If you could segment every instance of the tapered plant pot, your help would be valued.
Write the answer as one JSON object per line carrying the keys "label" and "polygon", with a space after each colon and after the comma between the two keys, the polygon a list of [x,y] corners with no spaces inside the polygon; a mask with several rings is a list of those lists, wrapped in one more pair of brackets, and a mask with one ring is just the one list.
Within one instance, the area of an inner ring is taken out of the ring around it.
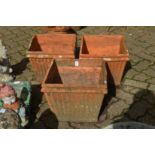
{"label": "tapered plant pot", "polygon": [[129,59],[129,56],[128,51],[125,46],[124,39],[124,37],[120,35],[85,35],[82,37],[80,53],[80,58],[102,58],[107,64],[110,76],[112,77],[111,79],[113,80],[109,81],[109,83],[113,83],[117,86],[119,86],[121,81],[126,64]]}
{"label": "tapered plant pot", "polygon": [[53,60],[54,59],[70,58],[74,58],[75,53],[76,35],[72,34],[42,34],[34,36],[30,45],[30,47],[27,54],[28,57],[32,66],[32,68],[36,76],[36,78],[38,82],[42,82],[43,79],[50,64]]}
{"label": "tapered plant pot", "polygon": [[48,71],[42,84],[42,92],[44,93],[51,111],[54,113],[59,121],[82,122],[97,122],[99,113],[103,102],[104,96],[107,92],[106,72],[105,70],[104,63],[98,62],[91,60],[92,63],[90,63],[90,59],[86,60],[77,61],[71,60],[62,60],[54,61],[50,66]]}

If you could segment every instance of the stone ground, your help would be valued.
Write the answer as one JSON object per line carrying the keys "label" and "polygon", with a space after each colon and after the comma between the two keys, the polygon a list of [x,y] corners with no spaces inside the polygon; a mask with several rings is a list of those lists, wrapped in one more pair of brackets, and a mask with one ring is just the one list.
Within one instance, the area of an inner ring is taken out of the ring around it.
{"label": "stone ground", "polygon": [[106,108],[100,117],[102,121],[97,123],[84,123],[62,122],[58,122],[55,117],[53,113],[49,110],[47,103],[42,93],[40,93],[40,85],[35,82],[35,77],[30,64],[26,56],[26,51],[27,51],[33,35],[40,33],[44,33],[40,27],[0,27],[0,39],[2,39],[4,44],[7,48],[9,57],[16,76],[16,80],[27,80],[32,82],[32,94],[31,109],[30,124],[25,128],[38,129],[48,129],[57,128],[61,129],[63,128],[67,129],[76,128],[100,128],[110,124],[110,123],[120,121],[127,121],[131,120],[146,123],[150,125],[155,125],[155,27],[111,27],[108,30],[107,27],[86,27],[79,31],[77,31],[78,37],[78,45],[80,45],[80,36],[83,34],[121,34],[125,36],[126,44],[129,51],[130,57],[130,64],[127,65],[126,73],[123,79],[120,87],[116,89],[116,96],[109,95],[105,97],[104,104],[107,104]]}

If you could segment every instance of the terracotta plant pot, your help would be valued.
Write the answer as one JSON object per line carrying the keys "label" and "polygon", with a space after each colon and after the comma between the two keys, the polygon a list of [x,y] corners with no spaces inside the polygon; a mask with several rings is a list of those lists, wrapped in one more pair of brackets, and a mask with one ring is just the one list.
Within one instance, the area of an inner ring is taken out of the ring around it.
{"label": "terracotta plant pot", "polygon": [[[121,80],[123,75],[124,69],[126,64],[129,59],[129,55],[127,49],[126,49],[123,36],[119,35],[84,35],[82,38],[81,48],[80,51],[80,58],[103,58],[103,60],[107,62],[109,70],[115,85],[117,86],[120,85]],[[112,83],[112,81],[109,82]]]}
{"label": "terracotta plant pot", "polygon": [[49,68],[42,84],[42,92],[44,92],[46,98],[49,106],[51,110],[56,116],[59,121],[82,122],[94,122],[98,121],[98,117],[104,96],[107,92],[106,77],[106,72],[103,63],[100,61],[94,61],[86,60],[82,60],[77,63],[70,59],[71,60],[58,60],[53,62]]}
{"label": "terracotta plant pot", "polygon": [[37,79],[37,81],[42,82],[42,81],[49,66],[49,65],[54,58],[74,58],[76,41],[76,35],[72,34],[41,34],[33,37],[28,53],[28,55],[27,55],[31,63],[33,71],[34,71]]}

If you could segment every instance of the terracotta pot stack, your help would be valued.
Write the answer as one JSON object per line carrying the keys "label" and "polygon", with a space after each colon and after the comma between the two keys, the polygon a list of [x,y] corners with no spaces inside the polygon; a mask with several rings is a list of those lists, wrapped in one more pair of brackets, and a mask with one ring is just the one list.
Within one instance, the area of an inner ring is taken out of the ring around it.
{"label": "terracotta pot stack", "polygon": [[[104,103],[103,102],[104,96],[108,93],[107,88],[107,80],[109,83],[114,82],[115,86],[120,86],[121,79],[123,74],[124,68],[128,60],[128,51],[126,50],[123,36],[117,35],[86,35],[82,36],[81,40],[81,44],[80,51],[79,55],[77,54],[76,45],[76,34],[63,34],[49,33],[47,34],[37,35],[33,38],[28,52],[28,56],[37,79],[42,85],[41,91],[45,94],[49,107],[56,116],[59,121],[84,122],[97,122],[101,107]],[[107,78],[109,73],[113,80],[114,81],[109,81]],[[74,55],[78,55],[78,60],[76,56]]]}

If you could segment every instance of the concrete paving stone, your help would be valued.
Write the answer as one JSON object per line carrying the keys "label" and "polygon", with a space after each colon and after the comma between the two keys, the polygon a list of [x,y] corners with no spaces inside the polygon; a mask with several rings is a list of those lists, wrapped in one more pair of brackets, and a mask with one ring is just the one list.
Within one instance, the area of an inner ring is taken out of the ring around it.
{"label": "concrete paving stone", "polygon": [[155,108],[151,108],[153,109],[148,110],[148,114],[153,115],[151,116],[155,117]]}
{"label": "concrete paving stone", "polygon": [[132,105],[128,110],[126,113],[127,114],[131,117],[129,118],[136,119],[139,117],[141,117],[145,115],[145,113],[153,107],[153,105],[149,104],[147,104],[147,102],[143,100],[139,100],[141,101],[136,102],[133,104]]}
{"label": "concrete paving stone", "polygon": [[22,57],[21,53],[17,51],[14,55],[12,55],[14,59],[18,60],[16,61],[21,61]]}
{"label": "concrete paving stone", "polygon": [[139,72],[134,70],[135,69],[131,69],[125,74],[125,78],[127,78],[132,79],[135,75],[139,74]]}
{"label": "concrete paving stone", "polygon": [[[129,50],[129,54],[134,54],[135,56],[139,57],[139,59],[143,59],[141,57],[138,56],[140,52],[141,53],[143,51],[143,48],[142,47],[137,47],[137,46],[132,45],[132,43],[128,45],[130,47],[131,46],[132,47],[132,50]],[[138,59],[138,58],[137,58]]]}
{"label": "concrete paving stone", "polygon": [[15,48],[19,46],[20,45],[16,42],[13,42],[8,45],[10,48]]}
{"label": "concrete paving stone", "polygon": [[150,54],[154,55],[155,57],[154,53],[155,55],[155,45],[150,47],[149,47],[146,52],[148,52]]}
{"label": "concrete paving stone", "polygon": [[152,64],[151,62],[144,60],[142,60],[142,61],[138,63],[138,64],[133,67],[135,69],[138,71],[141,71],[147,69],[145,68],[149,68],[147,67]]}
{"label": "concrete paving stone", "polygon": [[135,97],[140,99],[145,96],[149,94],[149,90],[147,89],[140,89],[140,91],[139,91],[134,95]]}
{"label": "concrete paving stone", "polygon": [[143,82],[150,78],[151,77],[145,74],[141,73],[133,77],[133,79],[139,81],[143,81]]}
{"label": "concrete paving stone", "polygon": [[26,39],[31,39],[31,37],[29,35],[25,34],[22,35],[20,34],[15,37],[17,38],[12,39],[17,42],[20,41],[22,41]]}
{"label": "concrete paving stone", "polygon": [[148,79],[147,82],[151,84],[155,84],[155,78],[150,78],[152,79]]}
{"label": "concrete paving stone", "polygon": [[3,29],[10,30],[10,27],[12,28],[13,27],[17,29],[18,27],[19,26],[4,26]]}
{"label": "concrete paving stone", "polygon": [[15,28],[17,29],[11,30],[12,34],[20,35],[21,33],[21,35],[26,34],[24,31],[19,28]]}
{"label": "concrete paving stone", "polygon": [[134,96],[133,95],[126,92],[120,89],[116,91],[116,97],[120,99],[125,101],[125,103],[131,105],[133,102],[133,98]]}
{"label": "concrete paving stone", "polygon": [[13,33],[11,31],[4,29],[0,31],[0,34],[7,36],[7,35],[11,35]]}
{"label": "concrete paving stone", "polygon": [[153,56],[145,54],[146,53],[142,52],[138,54],[138,56],[147,60],[150,61],[154,62],[155,58]]}
{"label": "concrete paving stone", "polygon": [[152,68],[148,68],[148,69],[143,71],[143,73],[144,73],[151,77],[155,77],[155,72]]}
{"label": "concrete paving stone", "polygon": [[2,44],[3,42],[4,46],[7,46],[14,43],[14,41],[10,39],[9,40],[5,40],[5,38],[3,38],[2,40]]}
{"label": "concrete paving stone", "polygon": [[124,90],[126,92],[134,94],[133,90],[137,89],[139,88],[131,87],[133,86],[124,85],[121,87],[123,91]]}
{"label": "concrete paving stone", "polygon": [[114,117],[122,115],[124,112],[123,111],[128,108],[129,108],[129,105],[125,104],[123,101],[120,101],[116,102],[110,106],[107,110],[107,118],[110,119],[114,118]]}
{"label": "concrete paving stone", "polygon": [[24,81],[28,81],[31,82],[33,79],[33,77],[31,76],[24,76],[22,77],[26,80]]}
{"label": "concrete paving stone", "polygon": [[152,68],[155,72],[155,65],[154,63],[151,67],[151,70]]}
{"label": "concrete paving stone", "polygon": [[133,80],[128,79],[124,79],[126,80],[122,83],[125,85],[133,86],[133,87],[146,89],[148,85],[147,83]]}
{"label": "concrete paving stone", "polygon": [[44,123],[38,120],[36,120],[30,127],[30,129],[47,129],[47,127],[43,124]]}
{"label": "concrete paving stone", "polygon": [[17,43],[20,45],[25,45],[26,44],[28,48],[28,46],[29,42],[24,40],[20,41]]}
{"label": "concrete paving stone", "polygon": [[131,93],[134,95],[142,90],[141,88],[137,88],[133,87],[134,88],[130,90],[130,94]]}
{"label": "concrete paving stone", "polygon": [[55,115],[49,110],[48,110],[44,112],[39,119],[39,121],[41,121],[47,129],[58,129],[59,123]]}
{"label": "concrete paving stone", "polygon": [[12,58],[14,59],[11,59],[11,65],[14,65],[18,63],[19,62],[16,58]]}
{"label": "concrete paving stone", "polygon": [[[18,35],[17,36],[17,37],[21,37],[25,35],[26,36],[28,35],[23,31],[19,29],[18,28],[18,32],[14,34]],[[14,31],[13,30],[13,32],[14,32]]]}
{"label": "concrete paving stone", "polygon": [[118,101],[120,99],[116,97],[112,97],[111,102],[110,100],[110,104],[112,104]]}
{"label": "concrete paving stone", "polygon": [[36,35],[34,34],[38,33],[32,30],[24,30],[25,33],[31,36]]}
{"label": "concrete paving stone", "polygon": [[155,91],[155,84],[150,84],[148,88],[148,90]]}
{"label": "concrete paving stone", "polygon": [[19,46],[22,46],[24,50],[28,49],[29,45],[29,42],[27,41],[20,41],[19,44]]}
{"label": "concrete paving stone", "polygon": [[21,50],[19,51],[22,57],[27,58],[27,50]]}
{"label": "concrete paving stone", "polygon": [[139,57],[135,55],[131,55],[130,53],[129,58],[130,60],[136,63],[139,63],[137,62],[141,61],[143,60]]}
{"label": "concrete paving stone", "polygon": [[137,44],[139,45],[137,46],[140,46],[146,50],[149,46],[149,44],[150,43],[146,42],[146,40],[138,40]]}
{"label": "concrete paving stone", "polygon": [[132,67],[136,65],[137,63],[138,62],[134,61],[131,60],[130,62]]}
{"label": "concrete paving stone", "polygon": [[141,99],[142,99],[148,104],[150,104],[154,106],[155,108],[155,92],[148,92],[150,93],[146,94],[144,96],[143,95]]}
{"label": "concrete paving stone", "polygon": [[151,116],[150,114],[146,114],[145,116],[139,118],[138,121],[149,125],[155,126],[155,117]]}
{"label": "concrete paving stone", "polygon": [[58,125],[58,129],[74,129],[70,126],[69,126],[68,122],[61,122],[59,121]]}
{"label": "concrete paving stone", "polygon": [[113,120],[109,119],[107,119],[102,122],[96,124],[97,127],[102,129],[111,124],[112,122],[113,124]]}
{"label": "concrete paving stone", "polygon": [[22,73],[23,75],[24,76],[28,78],[26,79],[32,78],[32,76],[34,73],[27,70]]}
{"label": "concrete paving stone", "polygon": [[134,87],[126,85],[124,85],[120,88],[126,92],[131,92],[129,91],[133,90]]}
{"label": "concrete paving stone", "polygon": [[17,81],[27,81],[27,77],[23,76],[18,75],[20,76],[17,75],[15,79]]}
{"label": "concrete paving stone", "polygon": [[39,106],[40,109],[36,115],[37,119],[38,117],[38,120],[45,111],[50,110],[48,104],[46,103],[41,103]]}
{"label": "concrete paving stone", "polygon": [[6,35],[3,37],[2,38],[2,42],[4,40],[6,41],[9,40],[7,41],[12,40],[14,41],[17,37],[17,35],[16,34],[12,34],[10,35]]}
{"label": "concrete paving stone", "polygon": [[15,55],[17,52],[17,50],[13,48],[8,47],[10,48],[6,47],[8,57],[15,57]]}

